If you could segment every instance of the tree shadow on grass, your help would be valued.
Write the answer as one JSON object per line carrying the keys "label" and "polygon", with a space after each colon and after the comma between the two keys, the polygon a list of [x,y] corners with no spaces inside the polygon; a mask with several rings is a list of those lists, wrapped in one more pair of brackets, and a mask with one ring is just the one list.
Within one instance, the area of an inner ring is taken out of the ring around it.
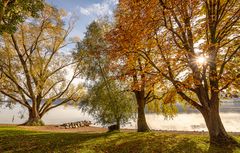
{"label": "tree shadow on grass", "polygon": [[46,153],[51,152],[78,152],[82,153],[89,152],[97,152],[120,153],[176,153],[180,152],[185,153],[200,153],[204,152],[213,153],[223,152],[229,153],[232,151],[227,148],[221,149],[216,148],[216,147],[208,149],[209,142],[208,138],[199,136],[188,136],[172,134],[164,134],[151,132],[143,133],[137,133],[133,132],[129,133],[124,132],[124,133],[119,132],[99,133],[57,133],[41,132],[25,131],[3,130],[2,135],[0,130],[0,152],[42,152]]}
{"label": "tree shadow on grass", "polygon": [[182,152],[187,153],[202,153],[207,151],[205,150],[204,150],[197,145],[197,142],[191,140],[187,138],[185,138],[177,142],[177,144],[174,144],[171,149],[170,147],[167,151],[166,149],[165,152],[174,153]]}
{"label": "tree shadow on grass", "polygon": [[[61,152],[70,152],[73,150],[77,151],[76,150],[80,148],[86,146],[81,146],[88,141],[93,141],[97,138],[103,138],[108,136],[112,134],[110,133],[91,133],[87,134],[75,133],[51,133],[31,132],[33,133],[22,134],[22,135],[14,134],[7,136],[0,137],[0,152],[52,152],[56,151]],[[14,131],[10,131],[8,132],[12,132]],[[9,131],[4,131],[7,132]]]}
{"label": "tree shadow on grass", "polygon": [[[144,134],[132,133],[134,134],[129,134],[123,138],[125,140],[121,140],[117,139],[113,141],[109,142],[108,146],[105,146],[104,150],[108,152],[121,153],[180,153],[178,152],[185,153],[236,153],[240,153],[240,149],[236,146],[224,147],[218,148],[214,146],[210,146],[209,143],[209,139],[207,137],[195,136],[190,136],[186,138],[185,136],[180,135],[168,134],[169,135],[162,134],[154,134],[154,132],[152,137],[151,138],[151,133],[149,134]],[[210,147],[208,148],[209,145]]]}
{"label": "tree shadow on grass", "polygon": [[240,153],[240,144],[236,145],[234,145],[222,147],[217,146],[213,145],[210,145],[208,151],[208,153]]}
{"label": "tree shadow on grass", "polygon": [[107,147],[103,149],[107,151],[105,152],[124,153],[176,153],[180,152],[193,153],[199,153],[206,152],[206,149],[205,151],[198,147],[197,143],[186,138],[187,139],[176,139],[176,135],[156,135],[152,137],[148,135],[134,134],[136,135],[129,135],[123,139],[126,141],[117,140],[113,141],[110,142],[108,147]]}

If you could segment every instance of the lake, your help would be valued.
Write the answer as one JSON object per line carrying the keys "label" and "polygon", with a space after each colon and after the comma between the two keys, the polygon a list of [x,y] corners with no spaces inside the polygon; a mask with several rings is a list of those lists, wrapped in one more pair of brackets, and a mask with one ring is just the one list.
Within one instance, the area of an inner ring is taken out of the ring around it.
{"label": "lake", "polygon": [[[179,112],[174,118],[170,119],[166,119],[163,115],[159,115],[152,113],[151,114],[147,113],[146,115],[147,123],[151,129],[160,130],[158,129],[165,130],[174,130],[197,131],[207,131],[204,120],[201,114],[195,110],[191,109],[187,109],[185,112],[179,104],[178,106]],[[94,122],[92,117],[75,107],[71,106],[61,106],[50,111],[43,117],[43,121],[47,124],[60,124],[68,122],[78,121],[85,120],[90,120]],[[222,119],[223,123],[225,127],[228,132],[240,132],[240,102],[227,101],[221,104],[220,109],[220,115]],[[15,105],[13,109],[6,108],[5,106],[0,107],[0,124],[19,124],[24,122],[27,118],[27,111],[19,105]],[[122,128],[128,128],[135,129],[137,128],[136,121],[129,122],[131,123]],[[20,118],[21,114],[25,114],[23,118]],[[100,126],[99,124],[95,126]]]}

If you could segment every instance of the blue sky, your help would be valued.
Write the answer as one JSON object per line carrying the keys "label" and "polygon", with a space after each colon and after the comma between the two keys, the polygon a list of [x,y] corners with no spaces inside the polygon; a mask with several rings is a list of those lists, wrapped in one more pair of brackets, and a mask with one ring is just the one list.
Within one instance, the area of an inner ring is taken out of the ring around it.
{"label": "blue sky", "polygon": [[78,36],[81,40],[84,36],[84,32],[86,31],[86,26],[88,25],[94,20],[100,17],[108,16],[112,16],[113,15],[113,11],[116,6],[116,5],[118,2],[118,0],[47,0],[48,3],[58,8],[62,8],[67,11],[69,17],[70,16],[74,14],[78,16],[79,18],[78,22],[77,22],[75,27],[70,36]]}

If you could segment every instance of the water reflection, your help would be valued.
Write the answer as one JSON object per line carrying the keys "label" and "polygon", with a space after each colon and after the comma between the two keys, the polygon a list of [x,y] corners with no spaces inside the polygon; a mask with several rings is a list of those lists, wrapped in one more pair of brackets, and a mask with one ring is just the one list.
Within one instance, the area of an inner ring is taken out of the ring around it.
{"label": "water reflection", "polygon": [[[169,120],[165,120],[163,116],[154,114],[149,114],[146,116],[147,120],[148,123],[151,129],[171,130],[190,131],[203,131],[201,130],[207,131],[207,129],[203,118],[201,114],[199,113],[181,113],[174,117],[175,118]],[[227,131],[232,132],[240,132],[240,116],[239,118],[240,113],[221,113],[220,115]]]}

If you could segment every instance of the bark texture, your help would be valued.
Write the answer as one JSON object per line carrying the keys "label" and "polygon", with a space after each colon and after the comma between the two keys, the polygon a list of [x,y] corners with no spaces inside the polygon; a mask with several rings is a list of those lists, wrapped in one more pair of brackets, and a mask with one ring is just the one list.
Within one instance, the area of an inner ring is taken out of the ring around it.
{"label": "bark texture", "polygon": [[137,127],[138,128],[137,131],[140,132],[145,132],[150,131],[150,129],[147,124],[145,116],[145,112],[144,111],[145,107],[144,92],[139,91],[135,93],[137,99],[138,107],[138,112]]}
{"label": "bark texture", "polygon": [[222,146],[226,146],[231,145],[238,144],[236,140],[235,140],[230,136],[229,136],[224,127],[219,114],[219,110],[218,105],[214,105],[208,110],[206,110],[202,112],[202,114],[205,120],[209,133],[210,139],[210,143],[211,145]]}
{"label": "bark texture", "polygon": [[140,132],[145,132],[150,131],[150,130],[147,124],[145,116],[144,107],[142,106],[138,106],[138,117],[137,124],[138,128],[137,131]]}
{"label": "bark texture", "polygon": [[26,122],[22,125],[33,126],[43,126],[44,124],[44,123],[41,118],[41,117],[37,111],[35,110],[29,110],[29,117],[27,121],[28,122]]}

